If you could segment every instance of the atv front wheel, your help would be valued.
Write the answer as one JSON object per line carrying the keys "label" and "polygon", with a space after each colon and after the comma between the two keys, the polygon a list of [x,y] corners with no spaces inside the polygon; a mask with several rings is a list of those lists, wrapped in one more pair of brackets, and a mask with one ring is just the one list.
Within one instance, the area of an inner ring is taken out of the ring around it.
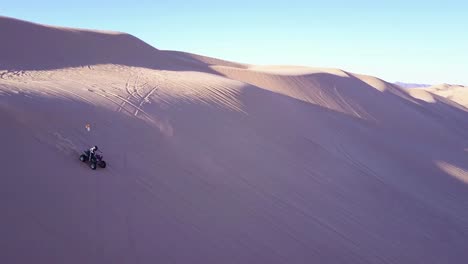
{"label": "atv front wheel", "polygon": [[96,163],[92,162],[90,165],[90,167],[92,170],[96,170],[97,166]]}
{"label": "atv front wheel", "polygon": [[106,162],[105,161],[101,161],[100,160],[99,165],[101,168],[105,168],[106,166]]}

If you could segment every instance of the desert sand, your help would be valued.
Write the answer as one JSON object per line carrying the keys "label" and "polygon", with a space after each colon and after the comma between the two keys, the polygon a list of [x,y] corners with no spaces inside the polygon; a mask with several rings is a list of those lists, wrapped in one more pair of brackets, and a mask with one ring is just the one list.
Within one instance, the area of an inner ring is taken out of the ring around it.
{"label": "desert sand", "polygon": [[[465,107],[427,91],[411,92],[377,78],[348,72],[343,70],[285,66],[259,66],[230,62],[182,52],[159,50],[128,34],[63,28],[36,24],[0,16],[0,120],[1,124],[0,221],[0,263],[308,263],[466,263],[468,256],[468,113]],[[95,144],[103,151],[108,168],[93,171],[78,159],[81,151]],[[91,131],[84,129],[89,122]]]}

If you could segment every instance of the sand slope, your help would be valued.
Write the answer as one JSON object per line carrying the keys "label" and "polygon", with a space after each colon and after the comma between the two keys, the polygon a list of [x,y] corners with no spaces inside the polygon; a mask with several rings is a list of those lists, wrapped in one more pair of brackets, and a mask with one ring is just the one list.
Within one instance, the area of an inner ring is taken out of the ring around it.
{"label": "sand slope", "polygon": [[[316,69],[299,67],[243,65],[186,53],[155,50],[130,35],[56,28],[3,18],[0,22],[0,32],[8,32],[9,44],[1,43],[0,109],[2,160],[1,183],[0,262],[5,263],[463,263],[468,257],[468,162],[468,112],[439,96],[413,95],[380,79],[335,69]],[[98,143],[109,165],[107,169],[92,171],[78,160],[79,151]],[[57,52],[44,43],[54,38],[64,42],[69,33],[81,44],[62,43],[61,48],[66,56],[63,62],[54,57]],[[83,59],[67,52],[80,47],[94,52]],[[83,129],[86,122],[92,125],[91,133]],[[17,45],[31,55],[22,57]],[[119,50],[112,53],[109,45]]]}

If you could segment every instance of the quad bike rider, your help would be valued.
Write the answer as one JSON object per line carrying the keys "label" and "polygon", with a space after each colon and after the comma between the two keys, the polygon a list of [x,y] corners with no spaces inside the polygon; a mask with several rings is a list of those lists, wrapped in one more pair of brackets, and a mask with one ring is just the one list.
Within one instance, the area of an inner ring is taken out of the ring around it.
{"label": "quad bike rider", "polygon": [[105,168],[106,167],[106,163],[103,159],[103,156],[99,154],[95,153],[98,151],[98,147],[96,146],[94,146],[87,150],[83,152],[85,153],[80,156],[80,160],[83,162],[90,161],[90,168],[94,171],[97,167],[98,164],[101,168]]}

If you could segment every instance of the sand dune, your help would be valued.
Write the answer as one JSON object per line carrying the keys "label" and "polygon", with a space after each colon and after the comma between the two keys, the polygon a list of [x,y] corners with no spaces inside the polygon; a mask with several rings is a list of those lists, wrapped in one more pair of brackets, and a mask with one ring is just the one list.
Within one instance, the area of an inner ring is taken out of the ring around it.
{"label": "sand dune", "polygon": [[[467,183],[468,115],[465,109],[440,96],[425,92],[414,94],[374,77],[356,74],[341,70],[282,66],[259,66],[236,63],[180,52],[158,50],[127,34],[65,29],[0,18],[0,32],[6,41],[0,42],[0,107],[2,166],[0,190],[2,214],[0,263],[412,263],[464,263],[468,256],[468,187]],[[78,160],[79,152],[95,143],[103,150],[109,167],[92,171]],[[89,133],[83,127],[88,123],[93,127]]]}
{"label": "sand dune", "polygon": [[49,70],[73,67],[87,67],[93,65],[111,64],[150,68],[164,70],[202,70],[200,66],[206,67],[195,61],[187,61],[174,56],[169,56],[164,52],[158,50],[137,38],[129,34],[118,32],[100,31],[55,27],[37,24],[0,16],[0,24],[2,31],[2,40],[0,44],[0,70]]}
{"label": "sand dune", "polygon": [[461,85],[456,85],[442,84],[433,86],[423,89],[433,94],[435,94],[451,100],[467,108],[468,108],[468,87]]}

